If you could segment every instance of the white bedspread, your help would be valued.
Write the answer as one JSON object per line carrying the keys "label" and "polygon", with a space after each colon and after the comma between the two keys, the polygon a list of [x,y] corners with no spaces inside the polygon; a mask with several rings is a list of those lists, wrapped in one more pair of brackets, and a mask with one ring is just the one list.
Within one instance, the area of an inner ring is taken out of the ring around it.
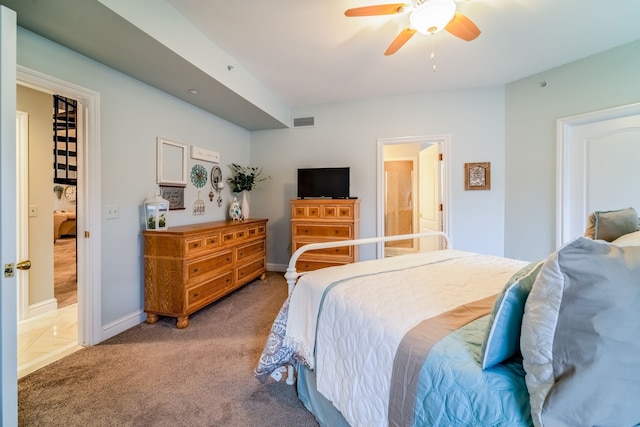
{"label": "white bedspread", "polygon": [[[305,353],[316,370],[318,390],[331,401],[353,427],[387,426],[387,408],[392,367],[396,349],[405,333],[423,319],[435,316],[460,305],[498,293],[513,273],[524,266],[527,262],[452,250],[444,250],[367,262],[313,272],[302,277],[292,294],[287,329],[288,339],[306,349]],[[317,314],[325,287],[336,282],[342,282],[330,291],[325,298],[319,318]],[[317,348],[317,357],[313,359],[314,343]]]}

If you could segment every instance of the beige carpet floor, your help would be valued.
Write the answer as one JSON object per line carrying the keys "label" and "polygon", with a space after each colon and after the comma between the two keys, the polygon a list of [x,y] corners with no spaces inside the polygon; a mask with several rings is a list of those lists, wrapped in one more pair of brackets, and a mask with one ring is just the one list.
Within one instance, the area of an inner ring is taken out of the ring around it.
{"label": "beige carpet floor", "polygon": [[54,296],[58,302],[58,309],[72,304],[77,303],[77,277],[76,254],[76,237],[60,237],[54,244]]}
{"label": "beige carpet floor", "polygon": [[80,350],[19,380],[18,385],[19,426],[303,426],[318,426],[317,422],[297,398],[295,387],[270,380],[264,385],[254,378],[253,373],[272,323],[287,293],[286,284],[281,273],[269,273],[265,281],[257,280],[191,316],[189,328],[177,330],[173,318],[163,318],[156,324],[140,324],[98,345]]}

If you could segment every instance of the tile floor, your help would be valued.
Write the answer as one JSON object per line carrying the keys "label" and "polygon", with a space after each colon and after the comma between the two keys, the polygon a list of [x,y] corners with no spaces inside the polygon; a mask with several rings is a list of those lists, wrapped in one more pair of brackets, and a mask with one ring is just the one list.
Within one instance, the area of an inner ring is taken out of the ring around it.
{"label": "tile floor", "polygon": [[18,379],[34,371],[82,348],[77,342],[77,304],[73,304],[55,311],[22,321],[18,323]]}

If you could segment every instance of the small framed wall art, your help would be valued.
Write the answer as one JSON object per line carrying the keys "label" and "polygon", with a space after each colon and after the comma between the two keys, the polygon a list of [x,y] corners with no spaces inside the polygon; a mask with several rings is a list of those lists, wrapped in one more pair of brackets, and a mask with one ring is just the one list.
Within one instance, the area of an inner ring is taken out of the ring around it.
{"label": "small framed wall art", "polygon": [[169,210],[178,210],[185,209],[184,202],[184,186],[174,186],[160,185],[160,194],[162,198],[169,201]]}
{"label": "small framed wall art", "polygon": [[465,163],[465,190],[490,190],[491,186],[490,175],[490,162],[481,162],[479,163]]}

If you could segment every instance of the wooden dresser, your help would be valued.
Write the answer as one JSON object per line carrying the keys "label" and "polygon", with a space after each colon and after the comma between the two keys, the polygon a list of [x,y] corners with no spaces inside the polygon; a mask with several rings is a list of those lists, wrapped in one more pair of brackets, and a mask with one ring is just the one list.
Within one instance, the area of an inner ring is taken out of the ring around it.
{"label": "wooden dresser", "polygon": [[158,321],[158,315],[177,317],[177,328],[186,328],[189,324],[189,315],[258,277],[264,279],[266,272],[266,219],[251,219],[242,222],[222,221],[182,226],[172,227],[165,231],[144,231],[144,258],[145,306],[144,310],[147,314],[147,323],[154,323]]}
{"label": "wooden dresser", "polygon": [[[355,199],[297,199],[290,202],[291,207],[292,253],[303,245],[310,243],[355,239],[359,238],[359,200]],[[331,266],[350,263],[358,261],[359,255],[358,246],[350,246],[327,249],[322,249],[306,252],[299,258],[296,264],[296,271],[308,271]]]}

